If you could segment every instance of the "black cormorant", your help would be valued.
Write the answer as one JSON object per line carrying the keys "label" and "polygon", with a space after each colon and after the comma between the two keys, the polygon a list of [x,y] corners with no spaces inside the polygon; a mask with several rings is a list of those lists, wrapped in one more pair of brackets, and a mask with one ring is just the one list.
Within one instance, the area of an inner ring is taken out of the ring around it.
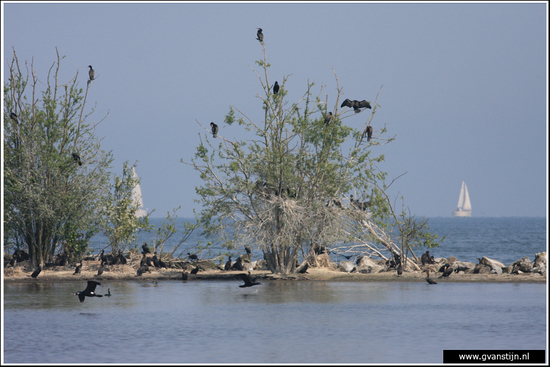
{"label": "black cormorant", "polygon": [[245,273],[238,274],[244,282],[244,284],[239,286],[240,287],[248,287],[261,284],[261,283],[253,281],[250,278],[246,273]]}
{"label": "black cormorant", "polygon": [[76,266],[75,271],[73,274],[73,275],[78,274],[82,273],[81,272],[82,265],[82,261],[80,264]]}
{"label": "black cormorant", "polygon": [[354,100],[352,101],[348,99],[346,99],[341,105],[341,107],[351,107],[354,109],[355,113],[357,113],[361,112],[361,108],[366,108],[371,109],[371,106],[369,102],[365,100],[360,101]]}
{"label": "black cormorant", "polygon": [[426,251],[426,253],[422,254],[421,259],[421,264],[424,265],[429,264],[430,262],[430,255],[429,251]]}
{"label": "black cormorant", "polygon": [[257,39],[263,46],[264,44],[263,40],[264,36],[262,32],[262,29],[260,28],[256,28],[258,29],[257,34]]}
{"label": "black cormorant", "polygon": [[217,134],[219,130],[219,129],[218,125],[212,122],[210,123],[212,134],[213,134],[213,138],[217,138]]}
{"label": "black cormorant", "polygon": [[183,271],[182,272],[182,280],[187,280],[188,278],[188,274],[185,270]]}
{"label": "black cormorant", "polygon": [[193,269],[192,269],[190,273],[193,274],[197,274],[199,272],[199,268],[198,266],[196,267]]}
{"label": "black cormorant", "polygon": [[231,256],[229,256],[224,268],[226,270],[224,271],[229,271],[231,268]]}
{"label": "black cormorant", "polygon": [[445,277],[449,277],[449,276],[453,271],[453,269],[450,264],[449,265],[448,263],[443,266],[443,273],[439,278]]}
{"label": "black cormorant", "polygon": [[158,259],[157,254],[155,251],[154,254],[153,259],[152,257],[154,267],[159,268],[160,266],[159,260]]}
{"label": "black cormorant", "polygon": [[72,153],[73,160],[78,163],[79,166],[82,166],[82,164],[80,156],[76,153]]}
{"label": "black cormorant", "polygon": [[369,125],[368,127],[367,125],[366,131],[367,137],[367,141],[370,141],[373,133],[373,127]]}
{"label": "black cormorant", "polygon": [[89,81],[95,80],[94,79],[94,77],[95,73],[91,65],[89,65],[90,70],[89,71]]}
{"label": "black cormorant", "polygon": [[18,122],[18,116],[13,112],[10,113],[10,118],[14,120],[17,124]]}
{"label": "black cormorant", "polygon": [[103,263],[102,263],[98,270],[97,275],[96,273],[96,277],[97,277],[101,276],[104,271],[105,267],[104,269]]}
{"label": "black cormorant", "polygon": [[110,297],[111,295],[110,288],[108,288],[108,293],[103,296],[107,297]]}
{"label": "black cormorant", "polygon": [[194,261],[195,260],[199,259],[197,258],[199,257],[195,254],[191,254],[188,252],[187,254],[189,259]]}
{"label": "black cormorant", "polygon": [[278,94],[279,89],[279,85],[277,81],[276,81],[273,87],[273,92],[274,94]]}
{"label": "black cormorant", "polygon": [[401,263],[399,263],[397,267],[397,276],[401,276],[403,272]]}
{"label": "black cormorant", "polygon": [[325,117],[324,122],[326,125],[329,124],[332,118],[332,112],[328,112],[330,113]]}
{"label": "black cormorant", "polygon": [[37,277],[40,273],[42,269],[40,265],[38,267],[31,275],[32,278],[37,278]]}
{"label": "black cormorant", "polygon": [[244,245],[244,248],[247,254],[251,254],[251,250],[249,246],[248,245]]}
{"label": "black cormorant", "polygon": [[434,279],[429,278],[429,270],[430,269],[426,270],[427,275],[426,280],[429,284],[436,284],[438,283],[433,280]]}
{"label": "black cormorant", "polygon": [[149,248],[148,247],[146,243],[145,242],[142,246],[142,252],[143,254],[147,254],[151,253]]}
{"label": "black cormorant", "polygon": [[99,282],[88,280],[86,289],[84,291],[78,292],[73,293],[73,295],[78,295],[80,302],[84,302],[86,296],[89,297],[102,297],[104,296],[95,294],[95,290],[97,285],[101,285]]}
{"label": "black cormorant", "polygon": [[135,276],[140,276],[144,273],[146,272],[150,272],[149,267],[147,265],[144,265],[140,266],[137,270],[137,275]]}

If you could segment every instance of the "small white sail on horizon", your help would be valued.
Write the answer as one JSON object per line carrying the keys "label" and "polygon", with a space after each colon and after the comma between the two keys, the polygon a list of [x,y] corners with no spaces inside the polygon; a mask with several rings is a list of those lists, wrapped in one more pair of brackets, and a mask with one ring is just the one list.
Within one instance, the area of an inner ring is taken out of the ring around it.
{"label": "small white sail on horizon", "polygon": [[143,207],[143,202],[140,184],[139,179],[136,172],[134,167],[132,167],[133,173],[133,177],[137,182],[136,186],[132,189],[132,197],[134,201],[138,204],[138,209],[137,209],[135,214],[138,218],[146,216],[147,214],[146,210],[142,209]]}
{"label": "small white sail on horizon", "polygon": [[460,192],[457,206],[457,210],[454,210],[453,213],[454,216],[463,217],[470,217],[471,215],[471,204],[468,191],[467,186],[463,180]]}

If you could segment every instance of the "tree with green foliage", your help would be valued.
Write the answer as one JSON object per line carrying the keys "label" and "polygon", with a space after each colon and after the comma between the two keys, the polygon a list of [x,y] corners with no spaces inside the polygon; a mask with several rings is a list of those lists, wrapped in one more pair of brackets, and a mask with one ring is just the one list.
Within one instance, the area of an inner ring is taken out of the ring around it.
{"label": "tree with green foliage", "polygon": [[[394,138],[384,138],[385,126],[378,129],[369,137],[374,116],[378,109],[377,95],[370,113],[359,128],[343,124],[346,119],[357,121],[361,116],[349,109],[340,109],[342,92],[335,72],[336,96],[331,102],[321,99],[323,87],[315,97],[313,90],[314,83],[308,83],[305,92],[297,102],[287,103],[286,77],[281,81],[278,93],[273,93],[264,46],[264,59],[256,62],[263,71],[263,77],[256,73],[263,90],[261,98],[263,121],[256,121],[232,105],[224,121],[230,127],[236,122],[254,135],[247,139],[231,141],[218,132],[219,144],[215,145],[208,135],[203,136],[190,165],[199,172],[204,185],[196,188],[203,208],[200,215],[205,236],[217,237],[230,248],[245,244],[261,250],[271,272],[287,274],[296,271],[300,255],[303,264],[322,252],[333,251],[347,244],[360,245],[362,253],[368,253],[387,259],[388,254],[402,254],[412,241],[397,240],[402,234],[392,235],[391,228],[406,229],[394,214],[384,183],[387,174],[379,170],[378,164],[384,161],[384,155],[373,156],[372,147],[390,143]],[[422,238],[427,232],[415,232],[414,239]]]}
{"label": "tree with green foliage", "polygon": [[127,160],[123,165],[123,172],[122,176],[114,175],[114,182],[110,189],[105,195],[101,203],[100,209],[102,213],[101,220],[101,228],[108,241],[107,247],[110,247],[112,253],[117,253],[120,248],[128,246],[136,241],[141,230],[149,231],[153,229],[149,222],[149,217],[152,211],[143,216],[137,216],[136,213],[140,208],[140,202],[134,197],[133,192],[134,188],[139,184],[139,178],[134,177],[134,171],[136,164],[130,166]]}
{"label": "tree with green foliage", "polygon": [[[108,185],[111,154],[101,150],[100,142],[94,134],[95,128],[103,120],[87,122],[95,109],[86,109],[86,99],[92,84],[88,83],[85,92],[78,85],[78,73],[65,83],[60,80],[61,58],[57,52],[57,61],[52,64],[46,77],[42,79],[37,76],[32,64],[25,63],[23,70],[14,49],[12,60],[7,62],[10,77],[4,86],[4,233],[5,251],[15,248],[28,250],[33,266],[52,261],[57,248],[63,244],[76,255],[81,254],[87,249],[90,238],[97,233],[100,213],[97,209],[97,204],[102,198]],[[42,85],[46,88],[40,91]]]}

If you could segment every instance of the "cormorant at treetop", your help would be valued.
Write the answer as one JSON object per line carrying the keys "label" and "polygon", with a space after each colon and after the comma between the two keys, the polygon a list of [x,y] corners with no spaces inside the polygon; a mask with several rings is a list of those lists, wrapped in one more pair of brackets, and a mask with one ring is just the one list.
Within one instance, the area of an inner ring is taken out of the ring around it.
{"label": "cormorant at treetop", "polygon": [[360,108],[366,108],[371,109],[371,106],[369,102],[365,100],[359,101],[355,100],[351,101],[350,99],[346,99],[341,105],[341,107],[351,107],[354,109],[355,113],[357,113],[361,112]]}
{"label": "cormorant at treetop", "polygon": [[329,124],[332,118],[332,112],[328,112],[330,113],[325,117],[324,121],[325,125]]}
{"label": "cormorant at treetop", "polygon": [[370,141],[373,133],[373,127],[369,125],[368,127],[367,125],[366,131],[367,137],[367,141]]}
{"label": "cormorant at treetop", "polygon": [[274,94],[278,94],[279,89],[279,85],[277,81],[276,81],[273,87],[273,92]]}
{"label": "cormorant at treetop", "polygon": [[219,130],[218,125],[212,122],[210,124],[213,136],[213,138],[217,138],[217,134]]}
{"label": "cormorant at treetop", "polygon": [[258,29],[257,34],[257,40],[259,40],[259,41],[263,46],[264,44],[263,40],[264,36],[262,32],[262,29],[260,28],[256,28]]}
{"label": "cormorant at treetop", "polygon": [[95,71],[93,69],[91,65],[89,65],[90,70],[89,71],[89,80],[94,80]]}
{"label": "cormorant at treetop", "polygon": [[95,290],[97,285],[101,285],[99,282],[88,280],[86,289],[84,291],[78,292],[73,293],[73,295],[78,295],[80,302],[84,302],[86,296],[87,297],[102,297],[104,296],[95,294]]}

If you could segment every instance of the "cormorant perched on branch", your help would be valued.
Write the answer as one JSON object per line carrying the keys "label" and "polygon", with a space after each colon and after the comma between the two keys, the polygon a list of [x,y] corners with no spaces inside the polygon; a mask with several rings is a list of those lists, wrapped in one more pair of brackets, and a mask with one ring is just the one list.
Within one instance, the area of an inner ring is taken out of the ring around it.
{"label": "cormorant perched on branch", "polygon": [[332,112],[328,112],[330,113],[325,117],[324,121],[325,125],[328,125],[330,122],[332,118]]}
{"label": "cormorant perched on branch", "polygon": [[37,278],[37,277],[40,273],[42,269],[40,265],[38,267],[31,275],[32,278]]}
{"label": "cormorant perched on branch", "polygon": [[273,87],[273,92],[274,94],[278,94],[279,89],[279,85],[277,81],[276,81]]}
{"label": "cormorant perched on branch", "polygon": [[239,286],[240,287],[250,287],[252,286],[261,284],[261,283],[253,281],[250,278],[247,274],[243,273],[239,274],[239,275],[244,282],[244,284]]}
{"label": "cormorant perched on branch", "polygon": [[89,78],[88,85],[93,79],[94,81],[94,77],[95,73],[91,65],[89,65],[90,70],[89,71]]}
{"label": "cormorant perched on branch", "polygon": [[373,127],[369,125],[366,129],[367,141],[370,141],[373,133]]}
{"label": "cormorant perched on branch", "polygon": [[433,280],[434,279],[429,278],[429,270],[430,269],[426,270],[427,275],[426,280],[429,284],[436,284],[438,283]]}
{"label": "cormorant perched on branch", "polygon": [[82,166],[82,164],[80,156],[76,153],[72,153],[73,160],[79,164],[79,166]]}
{"label": "cormorant perched on branch", "polygon": [[353,107],[354,110],[356,114],[357,113],[361,112],[361,108],[366,108],[371,109],[371,106],[369,102],[365,100],[360,101],[354,100],[352,101],[348,99],[346,99],[341,105],[341,107]]}
{"label": "cormorant perched on branch", "polygon": [[187,254],[189,259],[194,261],[195,260],[199,259],[197,258],[199,257],[195,254],[191,254],[188,252]]}
{"label": "cormorant perched on branch", "polygon": [[217,124],[216,126],[215,122],[214,124],[212,121],[210,124],[213,136],[213,138],[217,138],[217,134],[219,129]]}
{"label": "cormorant perched on branch", "polygon": [[102,297],[104,296],[95,294],[95,290],[97,285],[101,285],[99,282],[88,280],[86,289],[84,291],[78,292],[73,293],[73,295],[78,295],[80,302],[84,302],[86,296],[89,297]]}
{"label": "cormorant perched on branch", "polygon": [[262,29],[260,28],[256,28],[258,29],[257,34],[257,39],[263,46],[264,44],[263,40],[264,36],[262,32]]}
{"label": "cormorant perched on branch", "polygon": [[10,113],[10,118],[14,120],[17,124],[18,122],[18,116],[13,112]]}

